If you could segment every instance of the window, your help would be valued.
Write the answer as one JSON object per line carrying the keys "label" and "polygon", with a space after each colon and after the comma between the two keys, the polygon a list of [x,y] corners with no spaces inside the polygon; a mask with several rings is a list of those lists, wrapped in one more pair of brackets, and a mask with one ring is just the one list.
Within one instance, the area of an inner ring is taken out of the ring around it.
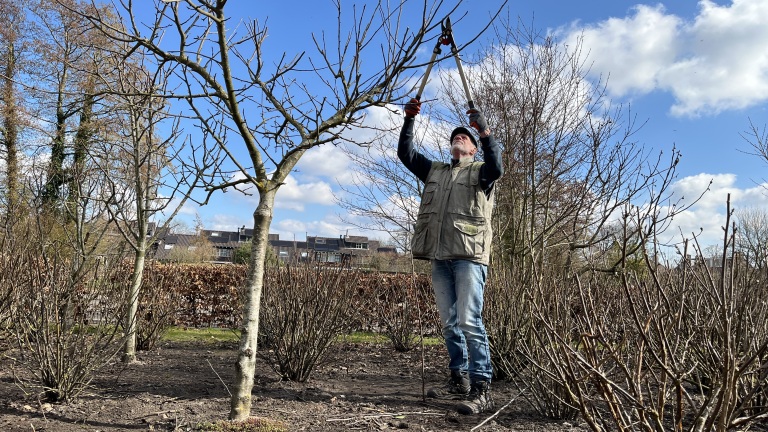
{"label": "window", "polygon": [[217,257],[222,258],[230,258],[232,255],[232,250],[230,249],[217,249]]}
{"label": "window", "polygon": [[316,238],[315,243],[318,244],[324,244],[326,243],[326,239]]}

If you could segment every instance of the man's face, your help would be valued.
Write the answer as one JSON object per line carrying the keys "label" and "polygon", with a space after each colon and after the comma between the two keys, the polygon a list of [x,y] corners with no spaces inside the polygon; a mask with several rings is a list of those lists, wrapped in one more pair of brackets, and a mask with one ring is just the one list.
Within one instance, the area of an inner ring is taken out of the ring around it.
{"label": "man's face", "polygon": [[459,133],[453,139],[451,143],[451,154],[453,158],[458,159],[462,157],[469,156],[473,156],[477,150],[468,135]]}

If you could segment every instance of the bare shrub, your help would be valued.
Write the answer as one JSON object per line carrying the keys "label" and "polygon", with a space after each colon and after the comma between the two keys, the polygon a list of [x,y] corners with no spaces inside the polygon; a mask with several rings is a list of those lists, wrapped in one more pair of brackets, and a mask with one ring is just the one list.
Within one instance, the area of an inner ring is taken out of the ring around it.
{"label": "bare shrub", "polygon": [[[571,277],[572,283],[556,289],[559,297],[550,297],[550,308],[537,308],[536,315],[544,338],[540,346],[550,353],[553,361],[541,366],[552,377],[557,377],[591,429],[597,431],[620,430],[676,431],[745,430],[768,419],[766,361],[768,349],[768,292],[745,272],[733,247],[733,237],[726,228],[722,250],[728,258],[707,261],[698,252],[692,261],[686,258],[673,266],[657,264],[644,248],[646,267],[645,272],[634,272],[625,267],[615,274],[591,272]],[[573,313],[572,320],[557,312],[569,307]],[[688,247],[683,247],[683,256],[688,257]]]}
{"label": "bare shrub", "polygon": [[543,330],[539,345],[546,353],[547,362],[539,365],[540,369],[557,378],[559,388],[566,391],[563,400],[579,409],[581,415],[594,430],[614,430],[615,426],[610,426],[610,414],[605,412],[604,395],[611,400],[620,400],[624,394],[612,394],[609,383],[613,380],[621,380],[624,373],[637,370],[637,358],[646,354],[642,349],[638,350],[636,342],[627,328],[630,318],[623,296],[617,294],[620,289],[619,278],[602,273],[590,272],[583,276],[575,276],[554,286],[558,295],[547,298],[554,303],[547,308],[537,308],[537,321]]}
{"label": "bare shrub", "polygon": [[680,285],[685,284],[686,292],[679,305],[681,312],[678,339],[690,341],[686,354],[694,367],[691,373],[684,375],[684,396],[696,402],[695,430],[745,430],[754,424],[764,423],[768,417],[768,319],[768,295],[763,284],[748,274],[746,261],[741,261],[742,256],[736,253],[733,232],[726,229],[722,254],[718,260],[706,260],[698,253],[695,262],[681,267]]}
{"label": "bare shrub", "polygon": [[11,333],[11,313],[14,288],[21,279],[20,273],[23,269],[22,260],[22,256],[15,252],[16,246],[13,236],[4,233],[0,235],[0,354],[10,347]]}
{"label": "bare shrub", "polygon": [[345,267],[333,268],[310,264],[303,266],[288,266],[268,269],[265,280],[261,313],[260,334],[271,351],[260,350],[260,355],[285,379],[301,382],[308,380],[314,368],[326,359],[327,349],[336,338],[347,331],[354,320],[353,298],[360,279],[360,272]]}
{"label": "bare shrub", "polygon": [[118,325],[121,308],[121,300],[124,294],[121,286],[110,283],[112,272],[119,267],[120,257],[101,256],[97,258],[82,260],[65,247],[55,242],[48,244],[33,241],[35,248],[17,250],[23,262],[17,274],[11,317],[17,349],[14,365],[17,370],[17,377],[24,388],[42,393],[48,401],[63,401],[72,399],[86,389],[95,371],[112,358],[120,349],[124,341]]}
{"label": "bare shrub", "polygon": [[[554,352],[563,340],[568,341],[572,336],[573,309],[566,285],[560,281],[560,276],[545,272],[537,278],[532,277],[533,272],[524,270],[521,260],[511,262],[500,262],[490,272],[486,288],[485,307],[486,328],[489,338],[495,378],[513,381],[521,391],[523,396],[540,415],[555,419],[573,419],[579,415],[575,399],[568,393],[566,380],[555,372],[553,365],[558,360]],[[546,316],[548,321],[541,323],[541,316]],[[550,328],[546,330],[541,327],[548,324]]]}
{"label": "bare shrub", "polygon": [[522,274],[509,263],[498,263],[497,268],[491,268],[486,286],[484,314],[494,370],[494,374],[498,380],[517,376],[527,363],[523,355],[523,347],[529,344],[532,324],[531,319],[529,285],[524,279]]}

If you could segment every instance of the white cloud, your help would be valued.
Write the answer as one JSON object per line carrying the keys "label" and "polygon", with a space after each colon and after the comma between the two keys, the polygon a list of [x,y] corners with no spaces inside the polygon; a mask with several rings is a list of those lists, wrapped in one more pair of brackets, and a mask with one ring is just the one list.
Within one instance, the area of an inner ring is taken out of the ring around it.
{"label": "white cloud", "polygon": [[597,24],[580,28],[574,26],[560,32],[565,33],[564,40],[572,44],[583,34],[585,51],[589,53],[592,74],[610,76],[607,89],[616,97],[628,96],[660,90],[669,92],[676,98],[670,113],[676,116],[694,116],[750,107],[768,100],[768,38],[768,3],[764,0],[733,0],[729,5],[719,5],[709,0],[700,0],[698,15],[690,21],[666,13],[663,6],[638,5],[633,10],[633,14],[625,18],[612,18]]}
{"label": "white cloud", "polygon": [[322,181],[303,183],[299,183],[294,176],[289,175],[286,179],[284,184],[280,188],[277,193],[275,201],[275,207],[281,209],[289,209],[299,211],[304,211],[305,205],[311,203],[325,205],[334,205],[334,198],[332,188],[328,183]]}
{"label": "white cloud", "polygon": [[[333,191],[329,183],[319,180],[315,181],[301,182],[297,176],[292,175],[288,175],[283,184],[277,192],[275,199],[275,208],[280,209],[286,209],[300,211],[304,211],[306,204],[334,205],[334,198]],[[259,201],[259,196],[253,185],[242,188],[248,195],[237,193],[232,195],[236,201],[236,205],[246,203],[251,208],[255,209]],[[242,174],[238,173],[232,179],[242,178]]]}
{"label": "white cloud", "polygon": [[[355,165],[349,153],[359,154],[365,152],[380,158],[382,150],[393,154],[396,150],[399,129],[402,125],[402,116],[392,113],[400,108],[390,105],[385,107],[373,107],[366,110],[360,126],[349,128],[342,132],[343,140],[334,145],[326,144],[312,148],[305,153],[297,164],[295,171],[296,175],[306,182],[311,181],[327,182],[333,184],[350,185],[355,183]],[[385,143],[384,148],[380,143]],[[388,140],[390,145],[386,146]]]}
{"label": "white cloud", "polygon": [[247,228],[253,228],[253,220],[244,218],[233,214],[223,214],[219,213],[205,219],[204,224],[206,229],[228,231],[234,231],[243,226]]}
{"label": "white cloud", "polygon": [[569,33],[564,39],[568,47],[576,47],[578,39],[583,37],[583,47],[588,56],[593,73],[609,75],[608,85],[611,92],[619,96],[634,92],[649,92],[659,86],[658,79],[659,73],[674,61],[676,53],[676,39],[679,33],[680,21],[677,17],[666,15],[663,5],[651,6],[639,5],[634,8],[634,15],[624,18],[611,18],[595,25],[582,28],[570,28]]}
{"label": "white cloud", "polygon": [[[351,161],[348,155],[346,146],[341,145],[337,146],[327,144],[322,146],[314,147],[306,152],[296,166],[296,171],[304,177],[305,176],[316,178],[326,178],[342,184],[350,184],[352,179]],[[282,190],[278,194],[282,193]]]}
{"label": "white cloud", "polygon": [[768,183],[748,188],[740,188],[736,186],[737,175],[732,174],[701,174],[685,177],[676,182],[672,187],[675,197],[679,198],[684,197],[686,203],[691,203],[705,191],[710,188],[692,207],[675,216],[668,234],[675,237],[671,242],[677,242],[681,241],[680,235],[690,239],[693,234],[700,235],[699,242],[703,246],[722,244],[723,236],[723,228],[726,222],[727,201],[730,193],[731,210],[736,210],[746,208],[761,208],[768,211]]}

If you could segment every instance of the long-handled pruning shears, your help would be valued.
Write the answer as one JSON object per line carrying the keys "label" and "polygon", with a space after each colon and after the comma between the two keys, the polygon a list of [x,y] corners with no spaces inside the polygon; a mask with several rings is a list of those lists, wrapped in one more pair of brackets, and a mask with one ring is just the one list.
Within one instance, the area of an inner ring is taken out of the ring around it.
{"label": "long-handled pruning shears", "polygon": [[469,109],[474,109],[474,105],[466,77],[464,73],[458,49],[454,39],[450,19],[448,16],[441,24],[441,34],[438,38],[424,76],[421,83],[415,99],[419,101],[426,85],[433,66],[437,57],[441,52],[441,45],[450,45],[452,53],[456,61],[457,67],[467,99]]}

